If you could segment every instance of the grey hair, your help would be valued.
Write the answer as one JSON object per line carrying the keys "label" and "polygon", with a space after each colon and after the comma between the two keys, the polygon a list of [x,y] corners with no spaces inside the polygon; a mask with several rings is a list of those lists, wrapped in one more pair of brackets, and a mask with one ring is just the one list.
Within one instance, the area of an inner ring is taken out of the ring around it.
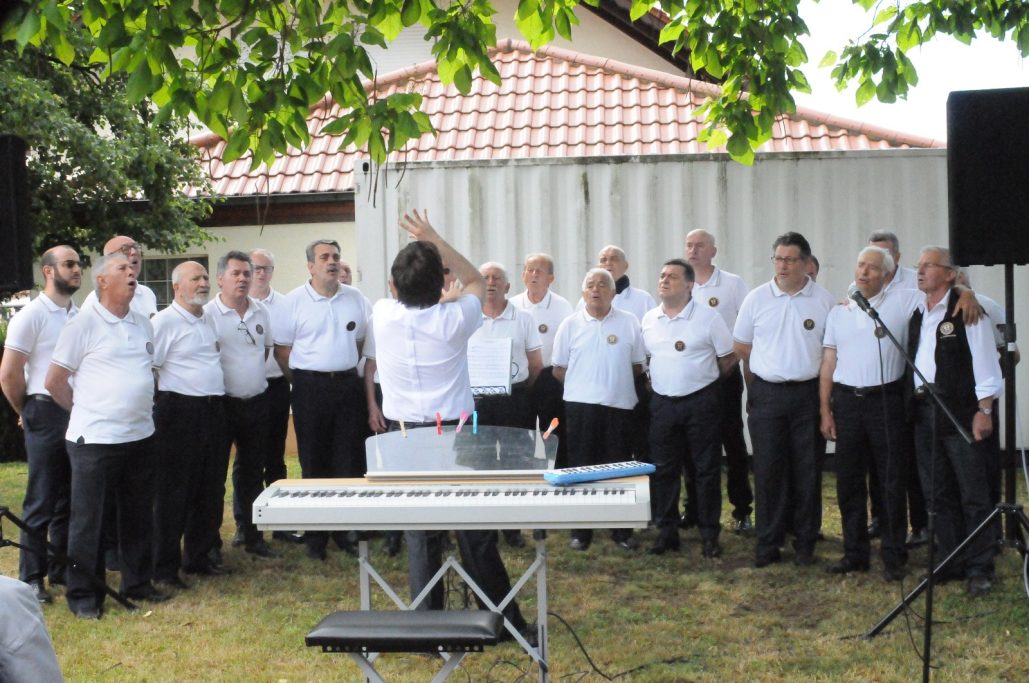
{"label": "grey hair", "polygon": [[605,279],[612,290],[616,287],[614,279],[610,272],[603,268],[591,268],[586,274],[583,281],[581,289],[585,291],[588,283],[592,276],[596,275],[600,275]]}
{"label": "grey hair", "polygon": [[265,257],[270,261],[272,266],[275,267],[275,257],[273,253],[266,249],[260,248],[256,248],[251,250],[249,255],[251,256],[257,255],[261,255]]}
{"label": "grey hair", "polygon": [[937,254],[946,259],[946,264],[950,269],[955,270],[951,252],[948,248],[936,245],[929,245],[921,247],[920,254],[931,253]]}
{"label": "grey hair", "polygon": [[868,237],[868,242],[889,242],[894,250],[899,252],[899,240],[894,232],[883,230],[879,230],[874,232]]}
{"label": "grey hair", "polygon": [[329,245],[335,247],[338,253],[342,253],[339,243],[335,240],[323,239],[319,239],[311,242],[306,247],[305,252],[308,263],[315,263],[315,250],[318,245]]}
{"label": "grey hair", "polygon": [[493,261],[489,261],[482,264],[479,268],[480,274],[487,269],[495,269],[500,271],[505,281],[510,282],[507,271],[503,264]]}
{"label": "grey hair", "polygon": [[233,260],[244,262],[252,267],[252,261],[250,257],[247,253],[237,250],[231,250],[217,260],[217,268],[216,272],[219,277],[226,272],[228,261]]}
{"label": "grey hair", "polygon": [[92,277],[94,289],[99,294],[99,277],[106,275],[108,269],[111,263],[116,260],[121,259],[128,262],[128,257],[119,251],[116,251],[110,254],[102,256],[96,260],[92,270]]}
{"label": "grey hair", "polygon": [[620,256],[622,260],[627,261],[626,253],[623,249],[615,245],[611,245],[609,244],[601,249],[598,253],[602,253],[609,250],[614,251]]}
{"label": "grey hair", "polygon": [[536,259],[545,261],[548,267],[549,274],[554,274],[554,259],[548,254],[540,252],[528,254],[525,258],[526,265],[531,260]]}
{"label": "grey hair", "polygon": [[883,248],[871,245],[870,245],[863,248],[859,253],[858,257],[861,258],[867,253],[874,253],[879,254],[882,258],[882,265],[885,272],[891,274],[895,272],[896,268],[895,262],[889,251]]}
{"label": "grey hair", "polygon": [[712,246],[717,246],[716,237],[715,235],[707,230],[700,228],[689,231],[686,236],[686,240],[689,240],[690,236],[698,233],[702,233],[709,238]]}

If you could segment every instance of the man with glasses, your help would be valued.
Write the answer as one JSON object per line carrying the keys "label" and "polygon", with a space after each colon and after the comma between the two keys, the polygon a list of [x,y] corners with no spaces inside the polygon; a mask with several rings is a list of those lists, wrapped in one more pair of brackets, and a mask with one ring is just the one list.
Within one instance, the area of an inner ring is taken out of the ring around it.
{"label": "man with glasses", "polygon": [[820,518],[821,496],[818,471],[819,414],[818,381],[825,321],[835,302],[832,295],[805,275],[805,264],[812,251],[806,239],[798,233],[788,231],[773,242],[774,279],[753,289],[743,301],[734,330],[736,352],[744,359],[750,407],[748,421],[753,449],[757,519],[757,541],[755,567],[760,568],[781,560],[780,550],[788,527],[787,510],[792,496],[795,539],[795,565],[812,565]]}
{"label": "man with glasses", "polygon": [[23,426],[28,464],[28,481],[22,511],[23,520],[32,533],[22,530],[18,578],[30,585],[39,603],[51,603],[52,599],[45,582],[49,573],[50,584],[65,584],[64,566],[54,560],[48,564],[45,540],[49,531],[51,542],[63,552],[67,552],[70,494],[70,466],[64,442],[69,418],[69,412],[54,402],[44,385],[47,371],[56,342],[64,325],[79,312],[71,298],[81,285],[81,266],[78,255],[71,247],[62,245],[47,250],[41,257],[41,268],[45,284],[42,292],[13,318],[8,326],[4,352],[0,368],[0,386]]}
{"label": "man with glasses", "polygon": [[[368,316],[364,297],[358,289],[339,283],[340,247],[334,240],[317,240],[307,245],[306,254],[310,280],[287,295],[287,313],[283,327],[276,330],[275,353],[281,369],[292,381],[294,423],[297,435],[298,453],[304,478],[345,477],[362,476],[365,472],[363,437],[367,422],[364,389],[356,370],[367,331]],[[329,535],[325,532],[307,532],[304,536],[309,557],[325,560]],[[333,537],[339,547],[350,554],[357,554],[354,544],[344,532],[335,532]]]}
{"label": "man with glasses", "polygon": [[[132,238],[127,236],[117,236],[112,238],[104,245],[103,252],[104,257],[119,252],[127,258],[133,271],[134,276],[137,280],[132,301],[130,306],[133,311],[149,319],[157,314],[157,301],[156,296],[150,288],[138,282],[142,268],[143,258],[143,247]],[[96,303],[97,297],[96,292],[90,292],[82,304],[82,311],[92,307]]]}
{"label": "man with glasses", "polygon": [[[224,442],[221,466],[226,469],[233,442],[237,448],[232,470],[233,491],[233,512],[237,529],[233,545],[243,545],[247,553],[262,558],[277,557],[252,522],[252,503],[263,489],[264,466],[268,449],[269,405],[265,364],[273,345],[271,317],[267,308],[249,295],[253,274],[253,265],[249,255],[239,251],[231,251],[218,259],[216,276],[220,292],[205,308],[217,328],[222,368],[225,380],[227,433]],[[219,567],[219,553],[215,553],[209,566]],[[223,499],[225,474],[224,468],[219,479]]]}

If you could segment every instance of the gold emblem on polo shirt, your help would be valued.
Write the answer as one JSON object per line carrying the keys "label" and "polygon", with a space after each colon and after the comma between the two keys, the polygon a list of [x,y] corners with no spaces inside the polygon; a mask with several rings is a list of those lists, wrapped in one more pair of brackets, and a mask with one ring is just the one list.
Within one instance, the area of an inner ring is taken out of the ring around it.
{"label": "gold emblem on polo shirt", "polygon": [[804,321],[803,325],[806,330],[810,330],[814,329],[815,325],[814,320],[809,318]]}
{"label": "gold emblem on polo shirt", "polygon": [[674,345],[675,350],[679,352],[681,352],[685,350],[686,346],[684,342],[680,340],[677,340]]}
{"label": "gold emblem on polo shirt", "polygon": [[716,297],[712,296],[709,300],[709,306],[713,308],[718,306],[720,300]]}
{"label": "gold emblem on polo shirt", "polygon": [[538,327],[538,330],[540,334],[546,334],[549,328],[546,324],[541,323]]}
{"label": "gold emblem on polo shirt", "polygon": [[874,331],[874,333],[875,337],[880,339],[884,337],[885,335],[885,331],[884,329],[880,327],[876,327]]}
{"label": "gold emblem on polo shirt", "polygon": [[939,331],[942,336],[951,336],[954,332],[954,324],[948,321],[944,321],[939,327]]}
{"label": "gold emblem on polo shirt", "polygon": [[350,321],[347,325],[346,327],[347,331],[352,331],[356,329],[356,322],[354,321]]}
{"label": "gold emblem on polo shirt", "polygon": [[258,335],[263,334],[264,332],[263,326],[260,324],[258,324],[254,327]]}
{"label": "gold emblem on polo shirt", "polygon": [[607,342],[612,345],[616,344],[618,340],[617,336],[613,334],[607,336]]}

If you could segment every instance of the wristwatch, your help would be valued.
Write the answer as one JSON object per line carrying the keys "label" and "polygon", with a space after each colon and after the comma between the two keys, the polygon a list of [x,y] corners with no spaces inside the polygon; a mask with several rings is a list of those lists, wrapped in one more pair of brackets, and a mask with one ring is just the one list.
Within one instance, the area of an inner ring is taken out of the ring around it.
{"label": "wristwatch", "polygon": [[991,416],[993,411],[992,407],[979,407],[979,412],[981,412],[985,415],[987,416]]}

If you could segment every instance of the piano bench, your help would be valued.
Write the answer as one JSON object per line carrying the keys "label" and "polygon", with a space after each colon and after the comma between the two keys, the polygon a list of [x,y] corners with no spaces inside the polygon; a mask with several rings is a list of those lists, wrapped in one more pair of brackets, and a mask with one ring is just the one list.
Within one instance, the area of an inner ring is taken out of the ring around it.
{"label": "piano bench", "polygon": [[488,645],[497,645],[504,631],[504,621],[501,614],[483,610],[408,610],[404,611],[346,611],[334,612],[323,619],[304,639],[308,647],[320,647],[325,653],[348,653],[370,680],[380,683],[384,681],[372,665],[373,653],[400,652],[418,652],[451,653],[444,666],[432,680],[435,683],[445,680],[468,652],[480,652]]}

